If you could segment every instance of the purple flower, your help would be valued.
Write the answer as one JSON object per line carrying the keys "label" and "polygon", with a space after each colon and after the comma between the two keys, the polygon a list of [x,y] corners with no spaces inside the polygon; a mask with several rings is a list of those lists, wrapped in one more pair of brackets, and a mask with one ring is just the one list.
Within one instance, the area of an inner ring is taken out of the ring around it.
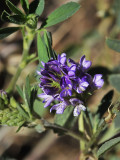
{"label": "purple flower", "polygon": [[68,78],[70,77],[64,76],[61,78],[60,85],[62,90],[60,94],[60,96],[61,98],[69,96],[72,96],[72,84],[70,79]]}
{"label": "purple flower", "polygon": [[67,64],[67,60],[66,55],[65,53],[60,54],[62,55],[58,55],[58,62],[62,65],[66,65]]}
{"label": "purple flower", "polygon": [[44,98],[43,103],[47,103],[44,105],[44,108],[48,107],[54,99],[54,97],[46,94],[44,93],[42,93],[37,96],[40,98]]}
{"label": "purple flower", "polygon": [[99,89],[103,86],[104,82],[104,80],[102,78],[101,80],[102,76],[101,74],[96,74],[93,79],[92,87],[95,89]]}
{"label": "purple flower", "polygon": [[62,102],[52,106],[50,110],[51,113],[53,111],[51,110],[56,110],[56,113],[59,114],[63,114],[64,111],[67,106],[67,103],[66,105],[65,101]]}
{"label": "purple flower", "polygon": [[80,104],[78,105],[74,108],[73,114],[74,116],[78,116],[81,112],[81,111],[85,111],[86,109],[86,107],[84,105]]}
{"label": "purple flower", "polygon": [[2,97],[3,96],[7,96],[7,94],[4,90],[0,90],[0,96]]}
{"label": "purple flower", "polygon": [[78,81],[78,85],[79,84],[76,90],[78,92],[76,93],[81,93],[86,90],[86,89],[89,85],[89,84],[84,77],[81,79],[79,77]]}
{"label": "purple flower", "polygon": [[73,113],[74,116],[78,116],[81,112],[82,110],[85,111],[86,109],[86,108],[83,104],[83,102],[76,98],[71,98],[70,100],[71,104],[75,107]]}
{"label": "purple flower", "polygon": [[76,69],[77,67],[74,63],[69,69],[68,76],[72,79],[76,78]]}
{"label": "purple flower", "polygon": [[80,68],[81,68],[83,72],[85,72],[91,67],[92,63],[91,61],[86,61],[85,56],[86,55],[83,55],[80,60]]}
{"label": "purple flower", "polygon": [[[87,95],[85,94],[91,92],[102,87],[104,82],[101,74],[96,74],[93,79],[91,75],[87,73],[87,71],[91,66],[91,61],[87,61],[84,56],[82,56],[79,63],[77,63],[71,59],[68,60],[68,64],[67,61],[66,55],[67,54],[63,53],[60,55],[58,55],[58,59],[56,60],[52,59],[50,60],[46,63],[42,62],[43,68],[41,68],[41,72],[37,72],[41,77],[40,76],[40,81],[41,81],[39,85],[42,89],[44,93],[39,95],[40,98],[44,98],[43,104],[44,103],[46,103],[44,107],[48,107],[51,103],[51,102],[55,100],[59,103],[57,104],[52,106],[50,110],[50,112],[55,109],[57,114],[62,114],[68,105],[73,105],[74,107],[73,116],[78,116],[83,109],[84,112],[86,108],[84,105],[84,100],[87,98],[83,96]],[[82,97],[82,101],[78,98]]]}

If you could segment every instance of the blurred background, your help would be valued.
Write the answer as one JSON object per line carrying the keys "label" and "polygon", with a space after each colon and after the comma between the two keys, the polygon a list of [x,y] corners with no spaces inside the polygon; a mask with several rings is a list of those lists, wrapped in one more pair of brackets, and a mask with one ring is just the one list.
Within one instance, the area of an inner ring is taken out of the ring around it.
{"label": "blurred background", "polygon": [[[108,48],[105,42],[106,37],[111,37],[115,39],[120,39],[120,0],[72,0],[81,4],[80,10],[69,19],[64,22],[49,28],[48,27],[48,31],[52,32],[53,40],[53,47],[56,52],[60,54],[64,52],[67,53],[67,56],[72,58],[76,61],[79,61],[80,57],[84,54],[86,55],[87,59],[91,60],[93,65],[92,66],[91,73],[101,73],[104,75],[104,79],[107,79],[107,75],[116,68],[120,65],[120,54]],[[12,127],[5,127],[0,127],[0,160],[6,159],[13,160],[55,160],[77,160],[79,156],[79,144],[76,140],[72,138],[67,136],[59,137],[51,131],[45,132],[41,134],[36,133],[33,129],[22,128],[20,132],[16,134],[16,128]],[[10,36],[0,42],[0,89],[6,89],[10,81],[11,77],[15,74],[16,68],[21,60],[22,50],[22,37],[20,32],[16,32]],[[106,93],[113,88],[113,87],[106,82],[103,89],[98,91],[90,98],[88,102],[90,109],[94,111],[95,107],[99,104],[102,97]],[[58,7],[63,4],[72,1],[70,0],[45,0],[45,9],[43,13],[38,25],[40,25],[41,21],[51,12]],[[16,84],[21,85],[25,82],[26,75],[30,74],[32,78],[34,74],[36,69],[37,63],[31,63],[25,68]],[[0,16],[4,9],[10,12],[6,5],[4,0],[0,0]],[[53,119],[53,116],[49,114],[49,111],[44,111],[44,117],[49,120]],[[35,39],[31,47],[30,53],[36,52],[36,41]],[[0,27],[13,26],[13,25],[5,23],[0,20]],[[19,0],[11,0],[15,5],[21,8]],[[115,89],[115,94],[114,98],[115,100],[119,97],[119,92]],[[120,151],[118,149],[118,155],[120,155]],[[30,3],[33,0],[29,0]],[[16,92],[15,95],[17,97]]]}

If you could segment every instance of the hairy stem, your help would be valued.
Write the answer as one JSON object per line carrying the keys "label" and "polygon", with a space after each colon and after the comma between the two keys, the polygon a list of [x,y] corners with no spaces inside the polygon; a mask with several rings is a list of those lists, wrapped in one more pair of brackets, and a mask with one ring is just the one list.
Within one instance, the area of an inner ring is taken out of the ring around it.
{"label": "hairy stem", "polygon": [[29,50],[32,42],[34,38],[35,32],[30,30],[30,29],[27,28],[27,33],[25,34],[24,28],[22,28],[23,38],[23,52],[21,61],[17,69],[16,73],[13,77],[8,87],[7,92],[10,93],[13,91],[17,81],[22,71],[26,66],[28,63]]}
{"label": "hairy stem", "polygon": [[80,133],[78,134],[73,131],[67,129],[58,125],[57,125],[50,123],[47,121],[43,119],[42,120],[43,124],[45,128],[51,129],[56,130],[54,129],[61,131],[66,135],[68,135],[80,141],[80,140],[85,141],[87,141],[87,139],[83,133],[82,132],[78,132]]}

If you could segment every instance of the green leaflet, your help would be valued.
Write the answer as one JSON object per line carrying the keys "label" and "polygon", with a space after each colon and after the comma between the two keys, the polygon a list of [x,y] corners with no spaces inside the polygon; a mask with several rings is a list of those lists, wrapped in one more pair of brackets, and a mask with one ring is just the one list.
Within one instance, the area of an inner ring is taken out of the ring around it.
{"label": "green leaflet", "polygon": [[27,15],[29,12],[29,4],[28,0],[20,0],[22,7],[24,10]]}
{"label": "green leaflet", "polygon": [[[49,58],[48,59],[48,54],[47,49],[42,39],[40,34],[38,32],[37,39],[37,46],[39,61],[41,65],[41,61],[46,62],[48,62]],[[42,68],[42,65],[41,66]]]}
{"label": "green leaflet", "polygon": [[34,112],[41,117],[43,117],[46,113],[48,110],[48,108],[44,108],[44,104],[45,105],[42,101],[44,100],[42,99],[41,99],[37,96],[42,93],[42,92],[41,88],[38,88],[37,91],[37,93],[36,93],[34,102],[33,107]]}
{"label": "green leaflet", "polygon": [[63,127],[63,126],[67,128],[68,128],[71,127],[69,128],[73,127],[73,126],[77,119],[77,117],[74,117],[73,114],[73,108],[74,107],[70,106],[66,108],[63,114],[56,114],[55,116],[54,123]]}
{"label": "green leaflet", "polygon": [[20,9],[18,8],[12,3],[8,0],[6,0],[6,3],[10,10],[14,13],[19,15],[23,15],[24,17],[24,15]]}
{"label": "green leaflet", "polygon": [[20,15],[10,15],[12,16],[8,16],[8,18],[11,23],[20,24],[24,24],[26,22],[26,18]]}
{"label": "green leaflet", "polygon": [[26,21],[26,17],[21,15],[15,14],[16,15],[11,15],[7,12],[4,10],[1,16],[1,18],[3,21],[17,24],[24,24]]}
{"label": "green leaflet", "polygon": [[120,142],[120,137],[116,138],[110,140],[106,142],[98,149],[97,154],[98,157],[102,155],[107,151],[116,145]]}
{"label": "green leaflet", "polygon": [[113,49],[115,51],[120,53],[120,40],[113,39],[107,38],[106,40],[106,44],[107,44],[109,48]]}
{"label": "green leaflet", "polygon": [[47,49],[49,60],[51,58],[56,59],[57,56],[52,48],[52,37],[50,32],[44,31],[44,39]]}
{"label": "green leaflet", "polygon": [[16,88],[18,92],[22,99],[23,98],[24,98],[22,89],[17,85],[16,84]]}
{"label": "green leaflet", "polygon": [[77,10],[78,12],[78,10],[80,7],[81,6],[77,3],[73,2],[69,2],[69,3],[63,5],[54,11],[48,16],[46,21],[42,24],[42,28],[44,28],[52,26],[65,20],[72,16]]}
{"label": "green leaflet", "polygon": [[5,28],[1,28],[0,31],[0,39],[2,39],[10,35],[20,29],[19,27],[9,27]]}
{"label": "green leaflet", "polygon": [[113,9],[116,15],[116,22],[119,28],[120,26],[120,0],[115,0],[113,4]]}
{"label": "green leaflet", "polygon": [[6,22],[10,22],[9,18],[7,17],[11,15],[10,14],[4,10],[2,13],[1,18],[1,20]]}
{"label": "green leaflet", "polygon": [[118,91],[120,92],[120,74],[113,74],[109,76],[109,81],[112,86]]}
{"label": "green leaflet", "polygon": [[39,0],[38,6],[37,7],[35,11],[35,14],[39,16],[43,13],[45,2],[44,4],[44,0]]}

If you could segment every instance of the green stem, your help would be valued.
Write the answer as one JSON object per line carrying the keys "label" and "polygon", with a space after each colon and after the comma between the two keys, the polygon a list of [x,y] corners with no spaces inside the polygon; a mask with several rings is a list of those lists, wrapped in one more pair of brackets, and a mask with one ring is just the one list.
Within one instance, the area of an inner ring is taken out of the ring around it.
{"label": "green stem", "polygon": [[17,81],[22,71],[26,66],[28,64],[27,60],[28,62],[29,51],[31,44],[34,38],[35,32],[31,31],[30,29],[26,28],[27,32],[26,36],[25,33],[24,28],[22,28],[23,40],[23,52],[21,61],[17,69],[16,73],[13,77],[8,87],[7,92],[10,93],[13,91]]}
{"label": "green stem", "polygon": [[85,141],[87,142],[87,138],[85,136],[82,132],[78,132],[80,133],[78,134],[73,131],[67,129],[58,125],[50,123],[44,119],[42,119],[42,120],[44,127],[48,128],[49,129],[56,129],[63,132],[65,135],[68,135],[80,141],[80,140]]}
{"label": "green stem", "polygon": [[104,128],[106,125],[106,123],[104,119],[102,123],[100,126],[99,126],[96,132],[88,143],[84,152],[86,155],[89,151],[89,150],[93,145],[94,144],[98,141],[99,136],[101,132]]}
{"label": "green stem", "polygon": [[84,117],[86,117],[86,121],[87,121],[89,127],[90,135],[91,137],[93,134],[93,128],[91,123],[91,119],[90,118],[88,109],[86,107],[86,113],[85,111],[86,116]]}
{"label": "green stem", "polygon": [[[83,113],[82,111],[79,117],[78,123],[79,127],[79,132],[83,132],[83,134],[85,129],[84,128],[84,122],[83,117],[84,119],[83,114]],[[82,152],[85,148],[85,142],[81,140],[80,141],[80,148]]]}

